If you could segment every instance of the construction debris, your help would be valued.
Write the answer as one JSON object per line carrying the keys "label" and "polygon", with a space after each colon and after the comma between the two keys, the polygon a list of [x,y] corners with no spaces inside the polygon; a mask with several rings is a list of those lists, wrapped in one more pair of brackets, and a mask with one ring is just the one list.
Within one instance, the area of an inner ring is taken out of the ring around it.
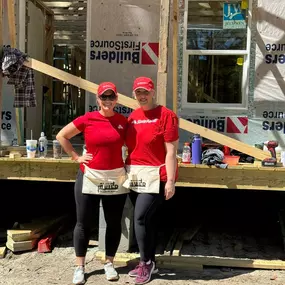
{"label": "construction debris", "polygon": [[51,251],[51,243],[55,238],[59,232],[62,227],[61,225],[66,216],[60,216],[62,217],[54,218],[47,217],[37,220],[35,220],[30,223],[20,224],[16,223],[12,229],[7,231],[7,241],[6,245],[11,251],[16,252],[25,251],[34,249],[37,245],[40,238],[47,234],[51,234],[44,239],[41,243],[40,252]]}

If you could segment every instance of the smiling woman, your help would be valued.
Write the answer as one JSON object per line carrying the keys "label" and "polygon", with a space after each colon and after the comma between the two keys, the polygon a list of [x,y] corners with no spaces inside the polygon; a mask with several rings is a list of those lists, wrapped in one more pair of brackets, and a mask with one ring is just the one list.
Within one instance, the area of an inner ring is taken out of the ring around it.
{"label": "smiling woman", "polygon": [[[74,188],[77,214],[77,222],[74,231],[74,243],[76,255],[76,267],[73,280],[73,284],[82,284],[85,282],[84,271],[85,258],[90,232],[90,225],[94,216],[94,211],[98,209],[100,200],[102,200],[103,208],[107,226],[106,229],[106,262],[104,268],[107,280],[118,280],[118,275],[113,266],[113,260],[120,242],[121,234],[121,219],[128,190],[123,186],[126,176],[122,154],[122,147],[124,143],[126,130],[127,120],[124,116],[114,112],[114,108],[117,102],[117,90],[115,85],[111,82],[102,82],[98,88],[97,101],[101,111],[88,112],[84,115],[77,118],[67,125],[58,133],[57,138],[66,152],[76,161],[80,163],[80,165]],[[77,153],[71,144],[70,139],[80,133],[84,133],[86,152],[82,155]]]}

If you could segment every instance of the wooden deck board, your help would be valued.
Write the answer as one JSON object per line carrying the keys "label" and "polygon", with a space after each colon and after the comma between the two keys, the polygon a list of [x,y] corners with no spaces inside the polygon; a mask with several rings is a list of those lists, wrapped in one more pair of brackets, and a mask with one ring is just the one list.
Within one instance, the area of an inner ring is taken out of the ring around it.
{"label": "wooden deck board", "polygon": [[[227,169],[220,169],[213,166],[210,167],[206,165],[179,164],[178,179],[176,185],[180,187],[218,188],[223,189],[255,190],[278,191],[285,191],[285,167],[279,167],[273,168],[271,167],[263,167],[259,165],[243,164],[235,166],[231,166]],[[0,179],[28,180],[35,181],[51,181],[74,182],[79,168],[79,164],[69,159],[58,159],[46,158],[48,159],[8,158],[0,158]]]}

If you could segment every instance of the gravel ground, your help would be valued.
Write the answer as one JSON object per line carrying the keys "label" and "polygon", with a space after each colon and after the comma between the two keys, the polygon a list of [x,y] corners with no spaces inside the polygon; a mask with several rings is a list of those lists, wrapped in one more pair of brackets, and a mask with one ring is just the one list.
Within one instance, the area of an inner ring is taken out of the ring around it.
{"label": "gravel ground", "polygon": [[[5,258],[0,260],[0,284],[11,285],[34,285],[63,284],[61,285],[71,284],[74,267],[74,252],[72,247],[57,247],[51,253],[45,254],[40,254],[36,252],[30,252],[18,254],[8,253]],[[221,284],[243,284],[252,285],[250,284],[267,285],[271,284],[278,285],[285,285],[285,271],[259,270],[254,271],[226,268],[207,268],[200,272],[196,272],[187,270],[173,269],[160,269],[159,274],[155,275],[150,284],[157,285],[204,284],[212,285]],[[89,249],[87,256],[86,274],[87,280],[86,284],[111,284],[104,277],[101,263],[94,259],[94,255],[97,249],[96,247]],[[133,280],[126,275],[130,268],[126,267],[117,267],[120,274],[120,280],[116,282],[111,282],[114,284],[134,284]]]}

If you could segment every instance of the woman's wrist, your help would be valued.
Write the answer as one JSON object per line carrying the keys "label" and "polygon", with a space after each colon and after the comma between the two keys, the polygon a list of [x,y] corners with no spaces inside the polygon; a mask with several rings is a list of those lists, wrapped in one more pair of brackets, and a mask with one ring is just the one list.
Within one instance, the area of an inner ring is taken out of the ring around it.
{"label": "woman's wrist", "polygon": [[71,160],[78,161],[79,157],[78,155],[74,155],[71,157],[73,159]]}

